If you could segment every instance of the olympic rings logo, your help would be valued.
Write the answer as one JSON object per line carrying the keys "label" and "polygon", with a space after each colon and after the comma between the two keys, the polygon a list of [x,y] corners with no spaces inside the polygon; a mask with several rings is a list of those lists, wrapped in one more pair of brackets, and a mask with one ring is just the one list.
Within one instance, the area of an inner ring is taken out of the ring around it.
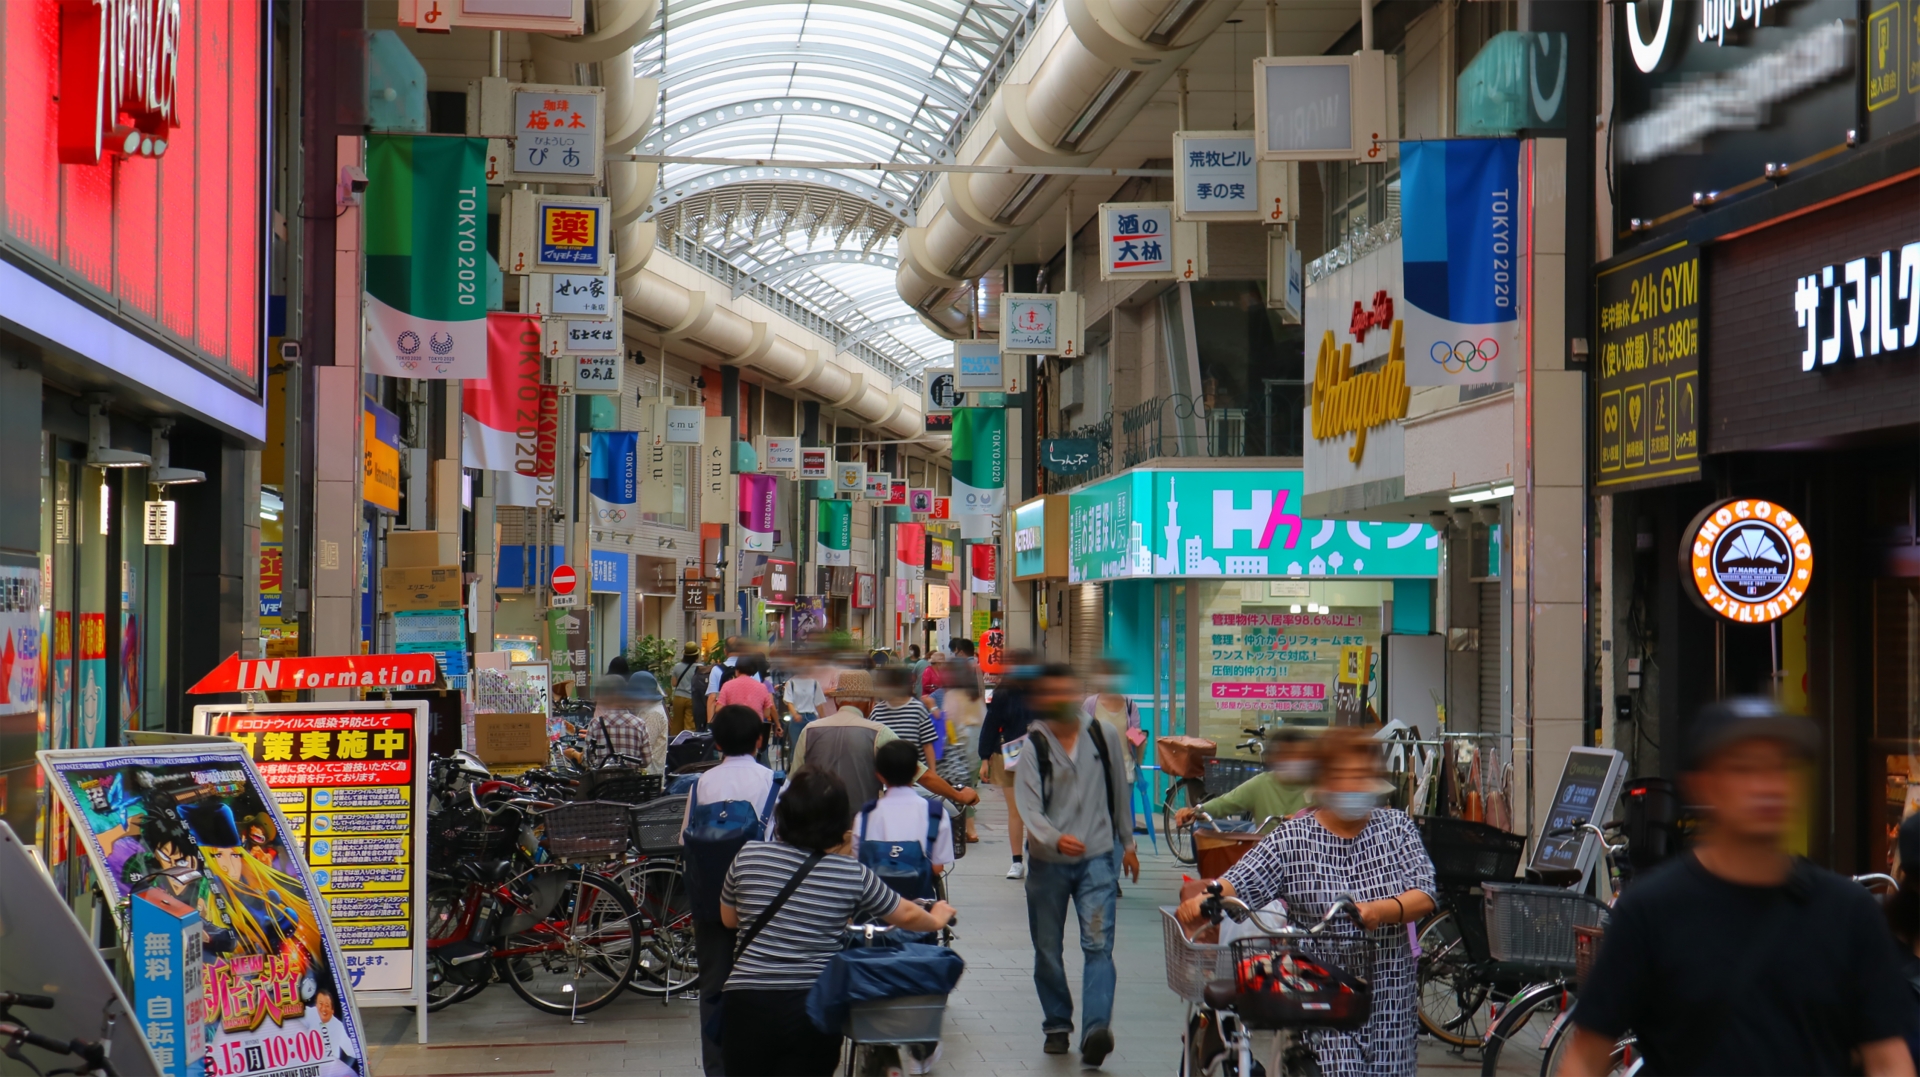
{"label": "olympic rings logo", "polygon": [[1450,345],[1445,341],[1435,341],[1430,348],[1430,358],[1450,374],[1469,372],[1478,373],[1499,357],[1500,349],[1498,342],[1490,338],[1483,338],[1477,344],[1472,341],[1461,341]]}
{"label": "olympic rings logo", "polygon": [[624,521],[628,515],[628,510],[617,508],[595,510],[599,520],[617,522]]}

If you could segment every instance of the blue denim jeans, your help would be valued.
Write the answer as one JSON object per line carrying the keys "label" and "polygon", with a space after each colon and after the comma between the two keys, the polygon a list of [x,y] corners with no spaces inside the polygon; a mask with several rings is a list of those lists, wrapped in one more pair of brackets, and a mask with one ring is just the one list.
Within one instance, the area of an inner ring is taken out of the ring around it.
{"label": "blue denim jeans", "polygon": [[1118,886],[1118,849],[1111,853],[1070,864],[1029,858],[1025,884],[1031,937],[1035,952],[1034,980],[1043,1011],[1043,1032],[1070,1032],[1074,1029],[1073,1004],[1063,959],[1063,948],[1069,898],[1078,916],[1084,961],[1082,991],[1082,1028],[1087,1032],[1109,1026],[1114,998],[1116,977],[1113,953]]}

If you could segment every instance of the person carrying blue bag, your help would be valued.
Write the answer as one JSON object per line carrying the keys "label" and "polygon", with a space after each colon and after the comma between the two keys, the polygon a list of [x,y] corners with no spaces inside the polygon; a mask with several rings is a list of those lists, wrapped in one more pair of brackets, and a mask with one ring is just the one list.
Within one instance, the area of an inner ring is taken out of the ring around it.
{"label": "person carrying blue bag", "polygon": [[914,789],[921,757],[920,749],[901,739],[882,744],[875,752],[875,770],[886,790],[881,797],[864,805],[854,823],[856,857],[905,899],[928,899],[937,897],[934,878],[949,869],[955,860],[952,832],[947,814],[937,800],[920,796]]}
{"label": "person carrying blue bag", "polygon": [[[731,971],[736,932],[723,923],[720,908],[722,887],[735,857],[748,842],[766,838],[780,786],[773,771],[754,760],[766,732],[763,718],[749,707],[736,705],[719,708],[709,723],[715,746],[723,755],[722,762],[701,774],[689,793],[682,834],[685,877],[694,926],[703,1029],[720,1001],[722,987]],[[703,1071],[710,1077],[725,1073],[719,1041],[702,1034]]]}

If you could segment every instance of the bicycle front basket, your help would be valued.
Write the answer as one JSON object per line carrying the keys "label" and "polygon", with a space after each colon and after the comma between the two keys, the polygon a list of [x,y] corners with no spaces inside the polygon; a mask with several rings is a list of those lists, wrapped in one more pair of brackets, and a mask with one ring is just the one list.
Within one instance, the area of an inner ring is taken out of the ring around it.
{"label": "bicycle front basket", "polygon": [[1565,972],[1575,971],[1578,961],[1574,928],[1603,926],[1609,913],[1606,905],[1585,893],[1528,884],[1489,882],[1483,885],[1489,950],[1495,960],[1533,965]]}
{"label": "bicycle front basket", "polygon": [[687,795],[681,794],[656,798],[644,805],[632,809],[633,843],[640,853],[649,856],[678,856],[681,850],[682,823],[686,812]]}
{"label": "bicycle front basket", "polygon": [[596,801],[578,801],[558,806],[543,813],[544,835],[543,846],[557,860],[578,861],[606,859],[620,854],[627,846],[629,829],[628,818],[629,806],[624,803]]}
{"label": "bicycle front basket", "polygon": [[1304,1028],[1356,1029],[1365,1024],[1371,1013],[1371,971],[1378,942],[1368,934],[1299,940],[1254,937],[1237,940],[1230,945],[1236,995],[1233,1008],[1251,1029]]}

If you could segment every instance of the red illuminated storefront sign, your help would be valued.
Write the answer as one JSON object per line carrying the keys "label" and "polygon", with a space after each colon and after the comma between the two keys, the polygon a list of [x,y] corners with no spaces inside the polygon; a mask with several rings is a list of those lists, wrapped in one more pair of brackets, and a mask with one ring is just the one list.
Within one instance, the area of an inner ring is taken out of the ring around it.
{"label": "red illuminated storefront sign", "polygon": [[238,0],[22,0],[0,4],[0,213],[0,247],[173,348],[250,387],[258,384],[264,329],[262,186],[264,5]]}

